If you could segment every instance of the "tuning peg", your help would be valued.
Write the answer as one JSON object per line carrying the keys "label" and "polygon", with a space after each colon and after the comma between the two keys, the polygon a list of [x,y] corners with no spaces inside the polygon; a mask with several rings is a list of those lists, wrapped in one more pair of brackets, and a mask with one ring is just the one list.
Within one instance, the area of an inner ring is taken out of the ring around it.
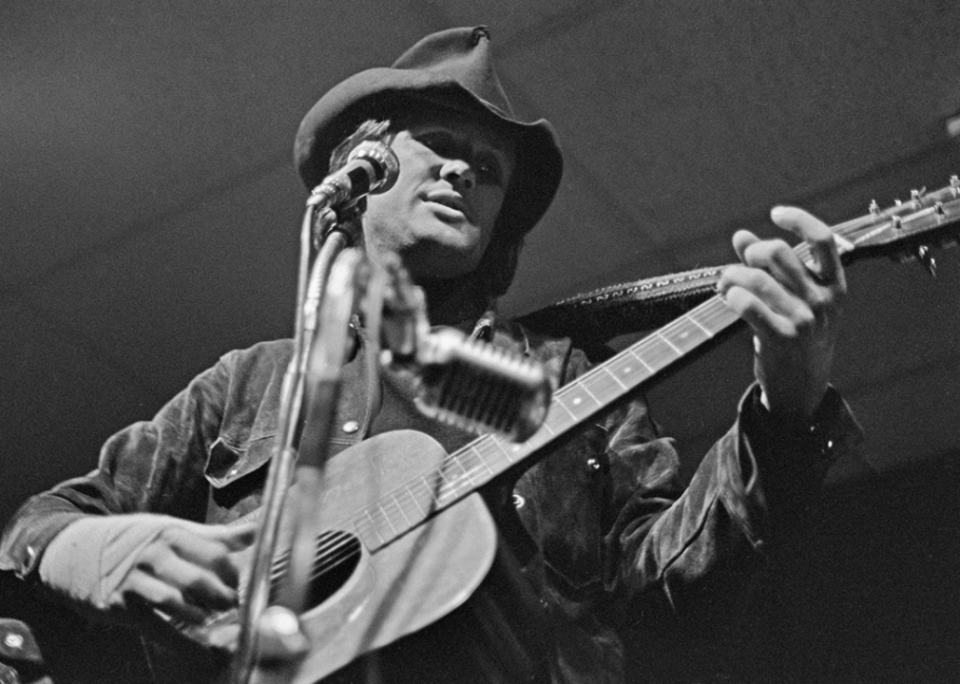
{"label": "tuning peg", "polygon": [[937,268],[936,261],[929,246],[925,245],[919,245],[915,248],[914,253],[918,260],[932,277],[936,277],[936,270]]}

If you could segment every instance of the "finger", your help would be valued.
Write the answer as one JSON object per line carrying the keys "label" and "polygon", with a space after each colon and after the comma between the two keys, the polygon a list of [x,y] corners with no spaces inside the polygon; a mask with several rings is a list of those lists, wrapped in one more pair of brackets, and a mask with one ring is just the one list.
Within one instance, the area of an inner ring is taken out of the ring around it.
{"label": "finger", "polygon": [[800,327],[796,322],[796,318],[776,312],[763,298],[759,297],[749,289],[734,284],[725,291],[724,298],[726,305],[751,326],[756,335],[764,342],[768,341],[771,337],[786,338],[796,338],[799,333]]}
{"label": "finger", "polygon": [[734,249],[741,261],[745,263],[745,253],[748,247],[752,244],[759,241],[759,238],[751,232],[746,230],[737,230],[733,236],[732,241]]}
{"label": "finger", "polygon": [[238,551],[249,547],[254,543],[259,527],[258,522],[248,522],[238,525],[215,526],[222,529],[222,536],[217,537],[224,542],[231,551]]}
{"label": "finger", "polygon": [[809,245],[812,258],[815,264],[817,275],[826,283],[836,282],[845,288],[843,269],[834,234],[826,224],[807,212],[799,208],[778,206],[771,209],[771,220],[783,229],[789,230],[799,236]]}
{"label": "finger", "polygon": [[225,609],[237,604],[237,592],[213,569],[199,565],[180,556],[175,549],[161,547],[146,551],[137,565],[137,569],[149,574],[179,591],[185,599],[198,606],[215,609]]}
{"label": "finger", "polygon": [[748,266],[766,271],[791,292],[803,298],[809,298],[817,295],[816,290],[817,285],[810,270],[803,264],[800,258],[790,246],[782,240],[765,240],[752,243],[744,251],[744,262]]}
{"label": "finger", "polygon": [[141,606],[151,609],[156,608],[174,618],[194,623],[201,623],[207,618],[207,612],[197,606],[187,602],[180,591],[174,587],[144,572],[135,571],[130,574],[127,582],[124,586],[121,597],[123,604],[130,607]]}
{"label": "finger", "polygon": [[[766,328],[777,331],[780,335],[795,336],[801,327],[812,320],[810,309],[805,302],[790,292],[771,274],[763,270],[746,266],[734,265],[724,270],[718,283],[718,289],[725,299],[728,305],[732,308],[756,329],[763,321],[767,321]],[[735,288],[749,294],[756,302],[744,298],[744,294],[737,294],[736,299],[731,299],[730,293]],[[744,317],[743,313],[749,313],[751,317]]]}
{"label": "finger", "polygon": [[254,542],[258,527],[254,521],[238,525],[205,525],[193,524],[171,528],[167,534],[171,546],[182,557],[216,572],[221,579],[231,587],[237,587],[239,574],[238,560],[233,554],[248,548]]}
{"label": "finger", "polygon": [[808,238],[807,242],[810,247],[811,254],[817,266],[818,274],[823,283],[833,285],[842,292],[846,291],[845,275],[839,251],[834,237],[832,233],[827,238],[813,240]]}
{"label": "finger", "polygon": [[230,555],[230,549],[223,541],[207,538],[182,529],[173,528],[163,533],[170,548],[180,559],[197,566],[212,571],[222,582],[231,587],[236,587],[238,582],[238,570]]}
{"label": "finger", "polygon": [[736,232],[733,239],[734,247],[743,263],[752,267],[766,270],[793,292],[799,296],[809,300],[818,300],[820,296],[816,289],[819,285],[816,281],[812,272],[806,267],[793,249],[784,240],[762,240],[748,231],[742,230]]}
{"label": "finger", "polygon": [[254,541],[258,525],[257,521],[247,521],[242,523],[228,524],[205,524],[181,519],[171,518],[169,527],[186,530],[200,536],[210,539],[220,540],[231,546],[231,550],[237,550],[249,545]]}

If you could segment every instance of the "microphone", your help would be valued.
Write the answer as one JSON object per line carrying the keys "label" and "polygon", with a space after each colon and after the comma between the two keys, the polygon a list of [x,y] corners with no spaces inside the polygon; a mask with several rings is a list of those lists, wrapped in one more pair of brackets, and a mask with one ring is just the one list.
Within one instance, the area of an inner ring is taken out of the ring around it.
{"label": "microphone", "polygon": [[496,432],[518,442],[524,441],[534,434],[546,418],[551,395],[551,385],[543,365],[510,351],[483,342],[471,340],[459,330],[449,328],[428,334],[422,341],[417,356],[421,393],[415,402],[423,414],[467,430]]}
{"label": "microphone", "polygon": [[368,140],[360,143],[350,152],[347,162],[342,168],[330,174],[312,190],[308,204],[330,207],[348,206],[369,194],[381,193],[390,189],[396,181],[399,171],[399,162],[393,150],[383,142]]}
{"label": "microphone", "polygon": [[398,259],[387,259],[383,265],[386,272],[384,316],[379,327],[384,347],[386,363],[412,370],[418,378],[419,390],[415,403],[421,412],[431,418],[475,432],[492,431],[517,441],[524,441],[534,434],[546,418],[552,391],[550,381],[544,366],[515,352],[471,339],[458,329],[450,328],[431,331],[427,317],[423,290],[414,284]]}

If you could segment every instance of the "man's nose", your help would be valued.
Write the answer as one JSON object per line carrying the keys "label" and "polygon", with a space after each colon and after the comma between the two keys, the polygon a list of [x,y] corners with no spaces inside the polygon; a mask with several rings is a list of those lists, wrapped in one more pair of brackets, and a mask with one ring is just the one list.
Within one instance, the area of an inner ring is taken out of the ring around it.
{"label": "man's nose", "polygon": [[471,165],[463,159],[449,159],[442,165],[440,176],[444,179],[451,183],[455,188],[468,190],[473,188],[476,183],[476,175]]}

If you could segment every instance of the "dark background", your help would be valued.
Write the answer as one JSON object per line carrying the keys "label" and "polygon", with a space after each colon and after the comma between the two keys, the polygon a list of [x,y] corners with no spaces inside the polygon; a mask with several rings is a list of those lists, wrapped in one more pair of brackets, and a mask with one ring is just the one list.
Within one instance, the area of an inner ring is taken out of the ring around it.
{"label": "dark background", "polygon": [[[422,35],[451,25],[490,24],[505,86],[523,116],[547,116],[559,130],[568,162],[560,197],[527,244],[513,293],[502,304],[517,315],[596,286],[730,262],[729,235],[740,226],[771,235],[765,216],[774,203],[800,203],[834,223],[862,214],[874,197],[884,207],[916,187],[938,188],[960,169],[960,148],[949,127],[960,109],[960,6],[953,0],[811,0],[703,2],[429,0],[270,3],[202,0],[69,2],[5,0],[0,15],[0,520],[29,494],[93,467],[101,441],[125,424],[148,416],[223,351],[289,333],[292,322],[297,233],[305,194],[290,163],[293,136],[302,115],[327,87],[359,69],[387,64]],[[957,452],[960,447],[960,249],[938,254],[940,276],[931,280],[921,267],[874,260],[851,267],[849,305],[834,378],[864,424],[868,439],[862,459],[837,464],[829,479],[823,512],[764,588],[724,652],[740,656],[741,674],[762,681],[922,681],[960,679],[957,579],[960,574]],[[736,400],[750,380],[750,339],[741,334],[650,390],[656,416],[680,442],[688,473],[733,417]]]}

